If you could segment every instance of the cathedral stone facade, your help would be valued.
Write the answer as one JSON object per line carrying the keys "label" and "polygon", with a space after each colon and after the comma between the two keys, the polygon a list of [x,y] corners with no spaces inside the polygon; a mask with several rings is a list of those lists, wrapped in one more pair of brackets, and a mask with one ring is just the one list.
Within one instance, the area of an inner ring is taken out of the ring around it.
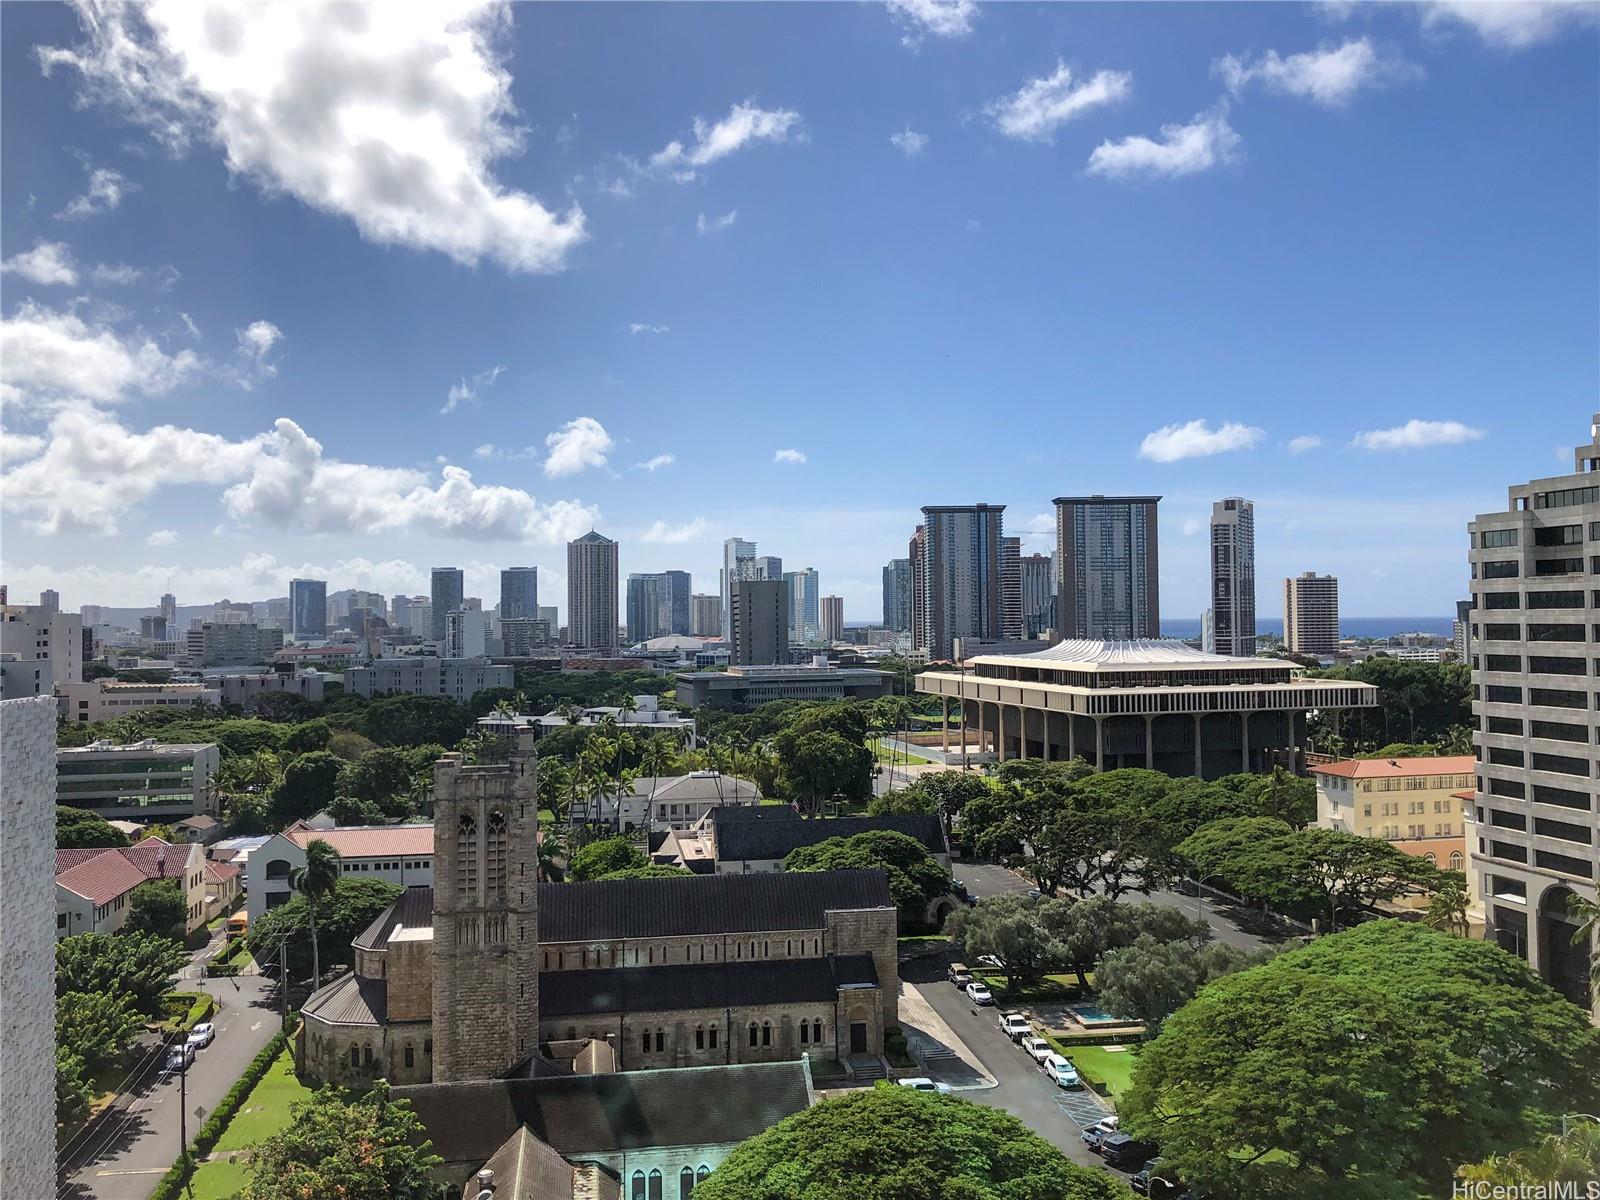
{"label": "cathedral stone facade", "polygon": [[305,1005],[296,1059],[303,1074],[358,1087],[382,1077],[399,1084],[448,1083],[540,1073],[563,1046],[590,1039],[610,1047],[604,1059],[622,1071],[760,1063],[881,1053],[885,1031],[897,1022],[896,912],[882,871],[733,875],[557,884],[537,883],[535,763],[530,733],[501,762],[470,764],[449,753],[435,767],[434,888],[410,890],[355,940],[355,972],[318,990]]}

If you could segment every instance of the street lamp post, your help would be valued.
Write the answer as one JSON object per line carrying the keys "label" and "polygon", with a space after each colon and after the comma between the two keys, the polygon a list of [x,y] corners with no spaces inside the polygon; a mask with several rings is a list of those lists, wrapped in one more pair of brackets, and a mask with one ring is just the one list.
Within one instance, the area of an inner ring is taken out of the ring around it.
{"label": "street lamp post", "polygon": [[1202,907],[1202,888],[1205,883],[1221,877],[1219,873],[1214,873],[1195,881],[1196,893],[1196,914],[1197,920],[1204,920],[1204,915]]}

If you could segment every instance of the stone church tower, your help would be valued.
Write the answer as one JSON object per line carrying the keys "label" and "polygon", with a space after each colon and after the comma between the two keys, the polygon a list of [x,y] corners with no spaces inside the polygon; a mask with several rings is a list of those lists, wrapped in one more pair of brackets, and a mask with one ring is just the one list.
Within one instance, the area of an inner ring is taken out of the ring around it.
{"label": "stone church tower", "polygon": [[433,1081],[442,1083],[501,1078],[538,1051],[537,815],[536,772],[532,730],[521,730],[499,753],[469,766],[458,752],[444,755],[434,767],[433,970]]}

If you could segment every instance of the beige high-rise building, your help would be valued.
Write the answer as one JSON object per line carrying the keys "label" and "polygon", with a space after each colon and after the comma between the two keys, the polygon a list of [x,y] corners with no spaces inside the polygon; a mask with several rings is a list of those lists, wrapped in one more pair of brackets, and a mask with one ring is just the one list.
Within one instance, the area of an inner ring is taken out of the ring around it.
{"label": "beige high-rise building", "polygon": [[1338,579],[1330,575],[1321,576],[1309,571],[1299,576],[1285,579],[1283,584],[1284,636],[1286,648],[1293,653],[1315,656],[1334,654],[1339,644],[1339,612]]}
{"label": "beige high-rise building", "polygon": [[843,604],[842,598],[833,594],[820,597],[820,619],[821,637],[824,642],[831,643],[842,640],[844,631]]}
{"label": "beige high-rise building", "polygon": [[696,593],[691,596],[691,635],[699,637],[720,637],[723,632],[721,621],[722,605],[721,599],[718,595]]}
{"label": "beige high-rise building", "polygon": [[568,639],[573,646],[597,650],[614,651],[617,644],[619,603],[618,572],[618,547],[616,542],[592,530],[568,544]]}
{"label": "beige high-rise building", "polygon": [[1210,528],[1211,554],[1211,581],[1212,645],[1205,648],[1226,656],[1255,657],[1256,651],[1255,557],[1253,503],[1237,496],[1213,503]]}

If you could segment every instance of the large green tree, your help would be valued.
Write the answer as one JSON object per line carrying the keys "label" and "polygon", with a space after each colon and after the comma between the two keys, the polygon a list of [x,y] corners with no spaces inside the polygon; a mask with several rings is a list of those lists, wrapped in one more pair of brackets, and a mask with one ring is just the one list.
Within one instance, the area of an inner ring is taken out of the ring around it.
{"label": "large green tree", "polygon": [[135,932],[114,934],[87,933],[62,939],[57,944],[56,995],[78,992],[120,994],[131,998],[137,1011],[151,1018],[162,1016],[164,999],[174,989],[173,977],[187,960],[181,946],[169,938]]}
{"label": "large green tree", "polygon": [[1113,1200],[1130,1195],[1122,1184],[1106,1174],[1077,1166],[1009,1113],[952,1098],[881,1084],[873,1089],[822,1102],[741,1143],[695,1191],[695,1200]]}
{"label": "large green tree", "polygon": [[1161,942],[1148,933],[1141,933],[1132,944],[1103,953],[1094,971],[1098,1006],[1111,1014],[1143,1022],[1151,1032],[1157,1032],[1165,1019],[1188,1002],[1205,984],[1276,954],[1274,948],[1252,953],[1217,941],[1198,945],[1192,940]]}
{"label": "large green tree", "polygon": [[411,790],[415,772],[407,752],[393,747],[383,747],[365,754],[355,762],[346,766],[341,773],[338,786],[339,793],[379,806],[387,816],[404,817],[412,813]]}
{"label": "large green tree", "polygon": [[136,886],[129,895],[129,909],[123,928],[127,932],[143,932],[180,940],[184,937],[187,914],[186,895],[177,879],[147,880]]}
{"label": "large green tree", "polygon": [[1060,959],[1059,950],[1041,921],[1040,908],[1063,901],[1036,902],[1014,895],[983,898],[975,906],[958,908],[947,921],[946,929],[969,963],[988,956],[996,960],[1007,977],[1009,990],[1023,989],[1038,981]]}
{"label": "large green tree", "polygon": [[795,849],[784,860],[785,871],[882,870],[888,873],[890,890],[903,922],[921,924],[934,901],[951,894],[952,882],[950,873],[929,854],[921,841],[901,832],[889,830],[871,830],[850,836],[829,838],[817,844]]}
{"label": "large green tree", "polygon": [[248,1156],[250,1179],[240,1194],[241,1200],[304,1200],[337,1197],[341,1200],[434,1200],[440,1192],[430,1173],[443,1164],[407,1101],[392,1098],[387,1083],[381,1080],[362,1096],[349,1097],[330,1085],[292,1106],[289,1124],[258,1143]]}
{"label": "large green tree", "polygon": [[129,844],[127,836],[110,824],[99,813],[58,805],[56,809],[56,844],[58,849],[113,847],[124,847]]}
{"label": "large green tree", "polygon": [[836,795],[848,801],[865,801],[871,794],[872,753],[859,741],[853,741],[829,729],[813,729],[805,732],[781,735],[776,741],[784,789],[809,813],[815,814]]}
{"label": "large green tree", "polygon": [[624,837],[611,837],[591,842],[572,855],[567,868],[567,876],[574,881],[590,881],[621,871],[649,866],[649,858]]}
{"label": "large green tree", "polygon": [[1159,1037],[1145,1047],[1119,1108],[1125,1130],[1157,1140],[1171,1169],[1211,1194],[1257,1197],[1400,1196],[1445,1192],[1456,1164],[1527,1145],[1544,1112],[1593,1111],[1600,1102],[1600,1032],[1519,960],[1492,944],[1442,935],[1419,924],[1380,920],[1328,937],[1212,983],[1167,1020]]}
{"label": "large green tree", "polygon": [[475,725],[475,717],[471,710],[444,697],[412,695],[396,695],[374,699],[364,709],[358,731],[381,746],[416,746],[428,743],[453,746],[472,731]]}
{"label": "large green tree", "polygon": [[1088,975],[1108,952],[1134,944],[1143,935],[1161,944],[1185,941],[1198,946],[1211,936],[1206,922],[1192,918],[1176,907],[1144,903],[1126,903],[1099,896],[1076,901],[1064,900],[1046,902],[1038,907],[1038,915],[1058,964],[1077,974],[1080,987],[1086,986]]}
{"label": "large green tree", "polygon": [[92,1074],[120,1062],[144,1023],[130,995],[105,992],[69,992],[58,996],[56,1004],[56,1045],[81,1058],[88,1073]]}
{"label": "large green tree", "polygon": [[58,1044],[56,1050],[56,1118],[59,1123],[68,1124],[78,1121],[87,1114],[93,1095],[90,1072],[82,1058]]}
{"label": "large green tree", "polygon": [[[358,879],[346,876],[340,878],[331,896],[320,903],[317,912],[317,965],[340,963],[348,965],[353,961],[352,941],[405,890],[398,885],[371,879]],[[281,945],[286,953],[289,973],[295,978],[310,977],[313,967],[310,930],[311,916],[305,897],[297,896],[285,904],[272,908],[251,922],[248,945],[256,961],[276,966]]]}
{"label": "large green tree", "polygon": [[274,818],[283,823],[310,817],[331,805],[336,796],[341,767],[339,759],[329,751],[321,750],[302,754],[289,763],[272,794],[272,807]]}

